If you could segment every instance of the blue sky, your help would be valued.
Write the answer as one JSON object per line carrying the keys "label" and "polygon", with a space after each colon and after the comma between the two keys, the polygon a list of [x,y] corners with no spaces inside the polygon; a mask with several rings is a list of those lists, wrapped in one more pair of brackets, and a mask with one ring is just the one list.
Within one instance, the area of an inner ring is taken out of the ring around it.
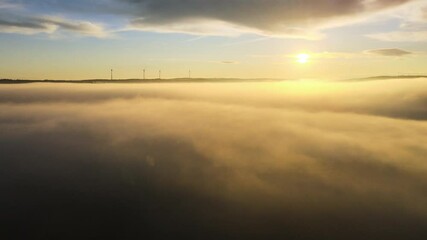
{"label": "blue sky", "polygon": [[[427,44],[427,1],[405,0],[349,0],[290,1],[286,0],[232,0],[228,1],[198,0],[179,1],[175,0],[92,0],[88,1],[34,0],[9,1],[1,0],[0,5],[0,54],[9,57],[0,59],[0,78],[65,79],[105,78],[110,68],[114,68],[118,78],[141,77],[142,68],[146,68],[151,77],[155,77],[159,69],[163,70],[165,77],[183,77],[191,69],[198,77],[285,78],[334,78],[407,73],[425,73]],[[310,54],[310,64],[296,64],[295,58],[300,53]]]}

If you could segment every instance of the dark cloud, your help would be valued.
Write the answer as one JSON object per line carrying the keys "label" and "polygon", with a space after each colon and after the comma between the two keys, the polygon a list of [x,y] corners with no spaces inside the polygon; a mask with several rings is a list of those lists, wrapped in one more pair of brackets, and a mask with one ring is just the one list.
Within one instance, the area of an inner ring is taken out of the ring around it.
{"label": "dark cloud", "polygon": [[35,16],[26,16],[22,14],[0,14],[0,32],[19,33],[24,34],[47,33],[51,34],[59,31],[63,31],[75,33],[82,35],[92,36],[97,37],[106,37],[108,34],[101,25],[96,24],[86,21],[78,21],[55,17]]}
{"label": "dark cloud", "polygon": [[[0,86],[0,182],[3,237],[42,239],[114,238],[119,239],[272,239],[425,239],[427,226],[426,155],[427,128],[425,122],[382,117],[384,112],[392,111],[396,113],[407,111],[425,115],[425,79],[409,81],[402,80],[353,83],[187,84],[141,85],[115,85],[37,84]],[[411,110],[401,110],[413,104]]]}
{"label": "dark cloud", "polygon": [[336,0],[304,1],[272,0],[264,1],[254,0],[248,1],[232,0],[227,1],[193,0],[186,1],[172,0],[123,0],[119,2],[127,2],[135,8],[139,9],[138,18],[133,21],[134,26],[142,28],[154,29],[157,27],[163,29],[179,30],[181,24],[183,32],[187,29],[188,25],[196,25],[201,22],[206,21],[215,20],[258,31],[267,34],[301,35],[309,32],[314,28],[328,23],[333,20],[335,25],[340,21],[345,22],[344,18],[376,11],[410,2],[412,0],[397,0],[393,1],[385,0],[366,1],[362,0]]}
{"label": "dark cloud", "polygon": [[40,0],[36,1],[22,0],[21,3],[30,9],[34,9],[48,15],[55,14],[59,12],[71,12],[89,16],[108,14],[110,19],[113,15],[122,20],[127,19],[131,24],[130,29],[139,29],[148,31],[169,32],[181,32],[201,34],[216,34],[229,35],[244,32],[253,32],[261,34],[315,39],[320,37],[319,29],[340,25],[344,25],[358,17],[414,1],[415,0],[375,0],[371,1],[361,0],[306,0],[300,1],[278,0],[245,0],[219,0],[133,0],[63,1]]}
{"label": "dark cloud", "polygon": [[388,56],[399,57],[403,56],[410,55],[413,53],[405,50],[392,48],[393,49],[380,49],[370,50],[366,52],[369,53],[384,56]]}
{"label": "dark cloud", "polygon": [[3,0],[0,0],[0,9],[18,9],[22,7],[20,4],[15,3]]}

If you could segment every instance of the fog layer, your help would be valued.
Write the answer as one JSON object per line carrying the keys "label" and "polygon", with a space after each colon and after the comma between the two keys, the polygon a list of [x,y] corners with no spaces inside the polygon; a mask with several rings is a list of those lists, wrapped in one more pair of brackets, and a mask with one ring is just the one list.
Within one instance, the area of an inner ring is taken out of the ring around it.
{"label": "fog layer", "polygon": [[145,84],[38,84],[0,86],[0,177],[2,222],[12,239],[23,236],[39,239],[72,239],[108,237],[119,239],[174,239],[181,237],[188,239],[425,239],[427,233],[427,79],[400,80],[344,83],[294,82],[267,83]]}

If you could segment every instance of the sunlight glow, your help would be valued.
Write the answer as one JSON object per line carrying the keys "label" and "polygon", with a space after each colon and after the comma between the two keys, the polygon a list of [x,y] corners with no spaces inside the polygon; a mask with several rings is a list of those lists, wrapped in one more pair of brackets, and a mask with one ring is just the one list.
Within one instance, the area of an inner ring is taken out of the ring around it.
{"label": "sunlight glow", "polygon": [[301,53],[296,56],[297,62],[301,64],[305,64],[309,62],[310,58],[310,55],[305,53]]}

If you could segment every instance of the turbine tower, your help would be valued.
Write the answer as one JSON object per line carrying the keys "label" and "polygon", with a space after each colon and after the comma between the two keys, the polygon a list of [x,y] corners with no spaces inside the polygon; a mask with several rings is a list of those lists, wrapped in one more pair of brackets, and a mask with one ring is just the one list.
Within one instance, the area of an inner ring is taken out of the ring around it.
{"label": "turbine tower", "polygon": [[189,70],[189,76],[188,74],[190,80],[191,78],[191,70]]}
{"label": "turbine tower", "polygon": [[161,79],[161,73],[162,73],[160,69],[159,71],[159,79]]}
{"label": "turbine tower", "polygon": [[113,80],[113,69],[111,69],[111,80]]}
{"label": "turbine tower", "polygon": [[146,78],[146,69],[143,69],[143,80],[147,79]]}

